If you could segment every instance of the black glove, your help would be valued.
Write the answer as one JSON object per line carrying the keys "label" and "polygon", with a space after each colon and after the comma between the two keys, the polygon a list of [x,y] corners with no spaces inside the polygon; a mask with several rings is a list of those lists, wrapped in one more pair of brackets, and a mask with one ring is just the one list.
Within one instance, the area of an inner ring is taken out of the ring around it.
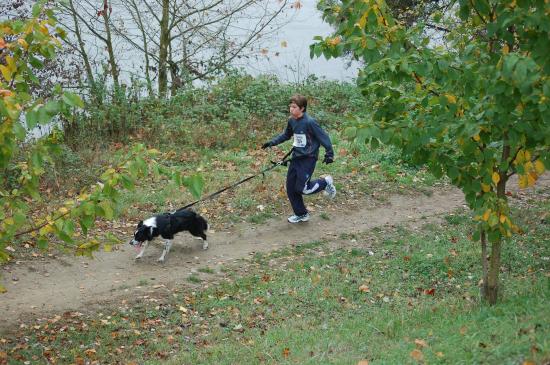
{"label": "black glove", "polygon": [[263,149],[265,149],[272,146],[271,142],[267,142],[265,143],[260,147]]}
{"label": "black glove", "polygon": [[323,158],[323,163],[328,164],[333,163],[334,161],[333,157],[325,155],[324,160]]}

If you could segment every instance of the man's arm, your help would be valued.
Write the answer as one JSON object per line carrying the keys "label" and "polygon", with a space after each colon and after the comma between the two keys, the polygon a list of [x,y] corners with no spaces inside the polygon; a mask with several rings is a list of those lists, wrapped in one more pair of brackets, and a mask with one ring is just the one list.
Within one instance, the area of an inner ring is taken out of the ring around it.
{"label": "man's arm", "polygon": [[329,136],[320,126],[315,120],[311,124],[311,129],[315,137],[325,149],[325,159],[330,158],[332,161],[334,158],[334,153],[331,141]]}

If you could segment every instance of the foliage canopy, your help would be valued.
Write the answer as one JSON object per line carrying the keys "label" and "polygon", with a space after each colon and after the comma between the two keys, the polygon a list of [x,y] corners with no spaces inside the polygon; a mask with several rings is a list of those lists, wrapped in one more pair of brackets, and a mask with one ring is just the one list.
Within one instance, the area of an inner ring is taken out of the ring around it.
{"label": "foliage canopy", "polygon": [[[446,12],[434,11],[427,20],[419,19],[417,23],[406,25],[392,17],[391,10],[384,0],[348,1],[322,1],[318,3],[325,20],[336,28],[334,36],[317,39],[317,43],[311,46],[311,56],[339,57],[348,54],[365,64],[357,81],[364,94],[374,95],[376,99],[372,120],[363,120],[347,134],[360,142],[369,141],[375,146],[380,142],[398,146],[407,157],[416,163],[427,164],[436,175],[447,175],[463,192],[480,225],[480,232],[487,232],[490,242],[497,243],[518,229],[510,217],[505,187],[509,178],[517,173],[521,188],[533,186],[538,178],[550,165],[550,60],[550,4],[546,1],[510,1],[466,0],[452,1]],[[435,40],[437,34],[442,41]]]}

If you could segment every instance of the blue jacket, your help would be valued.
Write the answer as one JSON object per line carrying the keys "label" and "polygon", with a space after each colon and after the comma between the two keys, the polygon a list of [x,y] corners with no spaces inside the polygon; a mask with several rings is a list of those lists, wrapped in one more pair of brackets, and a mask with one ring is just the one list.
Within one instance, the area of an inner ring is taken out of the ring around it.
{"label": "blue jacket", "polygon": [[334,158],[334,154],[330,138],[326,132],[322,129],[315,119],[304,113],[300,119],[289,118],[285,131],[279,135],[273,138],[270,142],[271,145],[277,145],[294,137],[292,158],[312,157],[317,159],[318,157],[320,144],[324,147],[326,152],[326,156]]}

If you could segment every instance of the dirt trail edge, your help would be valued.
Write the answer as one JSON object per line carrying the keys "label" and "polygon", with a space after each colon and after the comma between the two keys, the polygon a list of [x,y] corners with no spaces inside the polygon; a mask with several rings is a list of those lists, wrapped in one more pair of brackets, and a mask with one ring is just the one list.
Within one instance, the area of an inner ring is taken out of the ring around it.
{"label": "dirt trail edge", "polygon": [[177,236],[166,263],[162,264],[156,261],[162,251],[160,243],[150,245],[141,261],[134,261],[135,251],[130,245],[123,245],[120,250],[108,253],[102,252],[95,254],[95,259],[81,258],[54,258],[11,265],[8,270],[3,272],[3,279],[8,292],[0,296],[1,327],[12,326],[23,318],[35,317],[52,312],[62,312],[68,310],[83,310],[90,304],[108,301],[125,295],[131,297],[135,288],[141,286],[168,285],[183,281],[200,267],[213,267],[245,257],[255,252],[268,252],[288,245],[326,239],[334,239],[343,233],[361,232],[377,226],[400,223],[451,211],[464,204],[463,194],[457,189],[436,190],[431,196],[420,195],[412,196],[392,195],[383,206],[375,208],[368,206],[351,211],[332,215],[330,220],[325,220],[315,214],[309,222],[296,225],[287,224],[285,217],[278,217],[261,226],[239,225],[228,231],[217,231],[209,234],[210,249],[201,251],[201,242],[184,233]]}

